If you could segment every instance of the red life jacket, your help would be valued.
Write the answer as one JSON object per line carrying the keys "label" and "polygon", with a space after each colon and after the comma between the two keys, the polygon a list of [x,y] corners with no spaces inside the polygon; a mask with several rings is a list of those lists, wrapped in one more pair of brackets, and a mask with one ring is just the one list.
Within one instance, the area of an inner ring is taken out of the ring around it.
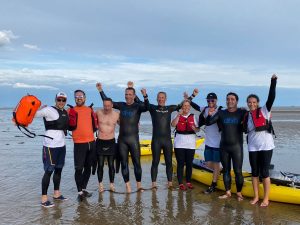
{"label": "red life jacket", "polygon": [[270,129],[270,121],[265,118],[262,112],[261,108],[257,108],[257,109],[246,113],[244,117],[243,125],[244,127],[244,132],[246,133],[250,132],[248,130],[248,120],[249,114],[250,112],[255,129],[256,132],[267,130],[268,132]]}
{"label": "red life jacket", "polygon": [[[77,126],[78,117],[78,113],[76,111],[73,106],[68,104],[69,108],[70,106],[69,113],[69,122],[68,129],[69,131],[73,131],[76,130]],[[98,120],[97,116],[92,107],[93,107],[93,103],[89,106],[91,109],[91,116],[92,120],[93,132],[96,132],[98,129]]]}
{"label": "red life jacket", "polygon": [[185,118],[184,116],[180,115],[178,123],[176,127],[176,133],[181,134],[193,134],[195,133],[192,127],[195,127],[194,116],[194,114],[190,114],[189,116]]}

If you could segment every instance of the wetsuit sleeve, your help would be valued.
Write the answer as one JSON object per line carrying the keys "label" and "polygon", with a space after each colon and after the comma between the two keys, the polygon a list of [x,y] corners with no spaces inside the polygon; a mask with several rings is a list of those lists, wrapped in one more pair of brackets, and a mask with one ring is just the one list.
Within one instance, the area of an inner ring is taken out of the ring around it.
{"label": "wetsuit sleeve", "polygon": [[171,105],[169,106],[169,110],[171,113],[175,111],[179,111],[181,109],[182,105],[183,104],[180,104],[176,105]]}
{"label": "wetsuit sleeve", "polygon": [[200,112],[201,110],[200,106],[192,101],[190,103],[191,105],[195,110]]}
{"label": "wetsuit sleeve", "polygon": [[99,93],[101,97],[102,101],[103,101],[103,100],[108,98],[104,92],[105,91],[100,91]]}
{"label": "wetsuit sleeve", "polygon": [[144,97],[144,102],[140,102],[139,105],[139,109],[141,112],[145,112],[148,111],[149,107],[149,103],[148,96]]}
{"label": "wetsuit sleeve", "polygon": [[266,107],[269,112],[270,112],[275,99],[276,91],[276,89],[277,79],[271,79],[271,81],[268,97],[266,104]]}
{"label": "wetsuit sleeve", "polygon": [[133,100],[137,103],[141,103],[142,102],[138,96],[136,95],[135,99]]}
{"label": "wetsuit sleeve", "polygon": [[205,125],[208,126],[213,124],[217,122],[218,122],[219,118],[219,111],[212,116],[208,115],[206,118],[206,120]]}
{"label": "wetsuit sleeve", "polygon": [[[121,107],[121,104],[123,103],[119,102],[114,102],[113,100],[113,108],[118,109],[122,108]],[[101,97],[102,101],[103,101],[103,100],[108,98],[104,92],[105,91],[100,91],[99,93]]]}

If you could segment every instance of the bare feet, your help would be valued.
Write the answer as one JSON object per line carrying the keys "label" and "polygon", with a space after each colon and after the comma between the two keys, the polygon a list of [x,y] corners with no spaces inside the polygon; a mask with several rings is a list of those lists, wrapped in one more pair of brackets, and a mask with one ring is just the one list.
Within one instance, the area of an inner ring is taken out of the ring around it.
{"label": "bare feet", "polygon": [[156,182],[152,182],[152,189],[154,190],[158,189],[157,188]]}
{"label": "bare feet", "polygon": [[173,188],[173,184],[170,180],[168,183],[168,189],[172,189]]}
{"label": "bare feet", "polygon": [[263,201],[260,205],[260,207],[268,207],[269,203],[269,201]]}
{"label": "bare feet", "polygon": [[244,199],[241,193],[240,192],[236,194],[237,196],[237,200],[240,201],[244,200]]}
{"label": "bare feet", "polygon": [[132,191],[131,186],[129,182],[128,182],[124,185],[126,185],[126,191],[127,193],[131,193]]}
{"label": "bare feet", "polygon": [[103,183],[99,183],[99,188],[98,188],[100,193],[104,192],[104,188]]}
{"label": "bare feet", "polygon": [[259,199],[257,198],[253,198],[250,202],[251,205],[254,205],[258,203]]}
{"label": "bare feet", "polygon": [[115,188],[114,183],[110,183],[110,190],[111,192],[115,192]]}
{"label": "bare feet", "polygon": [[227,199],[231,197],[231,192],[229,191],[228,190],[225,194],[218,197],[220,199]]}
{"label": "bare feet", "polygon": [[142,187],[141,182],[137,182],[137,191],[139,192],[143,192],[144,190]]}

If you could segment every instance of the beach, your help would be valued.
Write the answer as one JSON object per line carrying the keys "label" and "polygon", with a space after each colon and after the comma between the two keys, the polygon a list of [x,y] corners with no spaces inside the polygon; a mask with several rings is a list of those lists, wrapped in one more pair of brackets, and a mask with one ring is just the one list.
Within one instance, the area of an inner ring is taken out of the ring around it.
{"label": "beach", "polygon": [[[69,199],[64,202],[55,202],[55,207],[47,209],[40,207],[41,181],[43,175],[42,152],[42,136],[31,139],[24,136],[11,122],[12,109],[0,109],[0,131],[1,135],[0,180],[1,195],[0,208],[0,224],[145,224],[300,224],[300,206],[296,205],[273,202],[266,208],[262,208],[257,205],[250,205],[248,197],[241,202],[237,201],[235,197],[227,200],[221,200],[217,197],[224,192],[218,191],[207,196],[202,192],[208,187],[194,181],[195,189],[182,192],[177,187],[177,180],[174,174],[174,188],[170,191],[166,186],[167,182],[163,157],[159,166],[158,182],[158,189],[129,194],[115,193],[108,192],[98,193],[98,184],[96,176],[91,176],[88,188],[94,195],[81,203],[77,203],[77,191],[74,178],[73,151],[73,142],[69,135],[66,140],[67,146],[66,163],[62,173],[61,192]],[[272,161],[276,170],[300,173],[299,161],[300,157],[300,111],[281,108],[273,112],[272,119],[276,135],[275,144]],[[141,116],[140,129],[140,139],[151,139],[152,126],[150,115],[146,113]],[[141,160],[143,172],[142,183],[144,188],[151,188],[150,170],[151,166],[151,156],[143,156]],[[29,128],[39,134],[43,134],[44,130],[42,119],[35,119]],[[121,174],[117,173],[115,179],[116,191],[125,192],[125,186]],[[247,148],[245,143],[244,154],[244,170],[250,170]],[[130,174],[133,190],[136,190],[132,163],[130,165]],[[107,166],[105,166],[104,183],[107,189],[109,184]],[[50,197],[53,193],[52,180],[48,192]]]}

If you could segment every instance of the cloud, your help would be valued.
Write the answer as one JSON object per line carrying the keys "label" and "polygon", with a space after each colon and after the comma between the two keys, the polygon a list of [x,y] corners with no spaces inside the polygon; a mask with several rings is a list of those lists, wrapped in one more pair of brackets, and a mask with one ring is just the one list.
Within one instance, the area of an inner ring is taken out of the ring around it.
{"label": "cloud", "polygon": [[[195,63],[180,61],[160,61],[149,63],[132,63],[128,62],[109,64],[97,65],[92,68],[64,69],[36,69],[30,68],[18,69],[0,69],[0,82],[5,83],[13,83],[26,84],[30,79],[32,86],[45,87],[50,87],[62,85],[68,86],[75,85],[75,86],[84,85],[92,86],[97,82],[102,82],[104,86],[124,87],[128,80],[132,80],[137,88],[144,87],[148,88],[155,87],[193,86],[201,88],[207,87],[211,85],[226,86],[268,86],[270,77],[274,72],[267,68],[245,65],[234,65],[207,63]],[[278,86],[288,88],[299,88],[300,84],[299,70],[288,68],[283,68],[275,70],[279,77]]]}
{"label": "cloud", "polygon": [[25,44],[22,46],[28,49],[33,50],[40,51],[41,49],[35,45]]}
{"label": "cloud", "polygon": [[13,83],[13,88],[22,88],[37,89],[44,89],[53,90],[57,90],[59,89],[51,86],[45,85],[33,85],[22,83],[15,83],[14,85]]}
{"label": "cloud", "polygon": [[19,38],[18,37],[14,35],[12,31],[8,30],[1,30],[0,33],[0,47],[5,46],[11,43],[11,40],[15,39]]}

